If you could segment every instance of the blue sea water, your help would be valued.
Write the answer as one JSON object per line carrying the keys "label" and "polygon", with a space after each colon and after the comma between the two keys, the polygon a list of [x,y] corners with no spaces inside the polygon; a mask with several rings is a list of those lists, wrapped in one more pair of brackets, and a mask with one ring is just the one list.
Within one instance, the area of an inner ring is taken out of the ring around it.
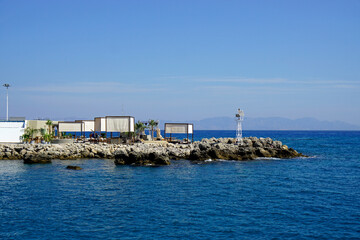
{"label": "blue sea water", "polygon": [[[45,165],[25,165],[20,161],[0,161],[0,239],[231,239],[360,239],[360,132],[332,131],[246,131],[243,136],[271,137],[313,157],[283,160],[275,159],[263,159],[239,162],[232,161],[210,162],[195,164],[188,161],[173,161],[171,166],[157,167],[143,167],[115,166],[112,160],[61,160]],[[195,138],[210,137],[234,137],[235,131],[195,131]],[[69,164],[82,166],[83,170],[73,171],[64,169]]]}

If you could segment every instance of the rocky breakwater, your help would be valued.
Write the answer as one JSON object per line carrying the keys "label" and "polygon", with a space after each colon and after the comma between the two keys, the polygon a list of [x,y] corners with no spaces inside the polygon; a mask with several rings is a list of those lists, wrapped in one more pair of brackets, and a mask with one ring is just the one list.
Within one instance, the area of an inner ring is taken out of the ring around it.
{"label": "rocky breakwater", "polygon": [[279,141],[274,141],[270,138],[261,138],[251,137],[249,138],[244,138],[241,144],[236,144],[235,139],[229,138],[221,138],[217,139],[213,138],[209,139],[204,139],[199,142],[195,142],[191,144],[170,144],[170,143],[160,146],[157,144],[137,144],[124,147],[115,151],[115,164],[120,165],[170,165],[170,159],[185,159],[195,161],[203,161],[208,159],[219,160],[217,159],[230,160],[251,160],[261,157],[286,158],[305,157],[303,154],[299,153],[295,150],[284,145]]}
{"label": "rocky breakwater", "polygon": [[278,141],[274,141],[269,138],[259,138],[251,137],[249,138],[244,138],[241,144],[236,144],[233,138],[205,139],[189,144],[153,143],[138,143],[130,145],[106,144],[107,143],[98,144],[82,143],[60,144],[0,144],[0,159],[7,160],[23,159],[25,163],[48,163],[55,159],[65,160],[66,159],[87,159],[91,158],[110,159],[115,159],[115,164],[120,165],[169,165],[171,160],[175,160],[182,159],[196,161],[203,161],[208,159],[219,160],[217,159],[232,160],[249,160],[261,157],[290,158],[305,156],[290,148]]}
{"label": "rocky breakwater", "polygon": [[107,158],[111,159],[114,158],[114,153],[116,149],[116,146],[111,144],[103,144],[75,143],[70,144],[63,144],[65,145],[54,144],[0,144],[0,160],[16,160],[23,159],[25,163],[50,163],[54,159],[58,159],[62,160],[71,159],[94,158]]}
{"label": "rocky breakwater", "polygon": [[200,161],[208,159],[239,160],[251,160],[262,157],[271,158],[286,158],[305,157],[305,155],[299,153],[295,150],[283,144],[279,141],[274,141],[270,138],[262,138],[251,137],[247,138],[243,138],[240,144],[235,144],[235,139],[231,138],[221,138],[217,139],[213,138],[209,139],[204,139],[200,142],[194,142],[194,149],[190,152],[189,160],[200,160]]}
{"label": "rocky breakwater", "polygon": [[188,159],[191,152],[194,148],[193,144],[178,144],[166,143],[162,144],[148,143],[139,143],[118,148],[115,152],[115,164],[120,165],[170,165],[170,159],[174,160],[183,159]]}

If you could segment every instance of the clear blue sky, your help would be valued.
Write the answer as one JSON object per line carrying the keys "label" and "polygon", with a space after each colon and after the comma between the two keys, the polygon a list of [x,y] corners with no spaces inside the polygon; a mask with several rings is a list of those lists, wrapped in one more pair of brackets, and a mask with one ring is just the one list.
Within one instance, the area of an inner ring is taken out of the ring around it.
{"label": "clear blue sky", "polygon": [[[90,119],[97,116],[130,114],[139,119],[195,120],[219,116],[233,116],[238,107],[243,108],[247,117],[271,117],[275,116],[291,118],[314,117],[320,120],[340,120],[360,125],[360,1],[342,0],[337,1],[325,0],[243,1],[201,0],[181,1],[170,0],[158,1],[112,1],[70,0],[56,1],[0,0],[0,82],[11,84],[9,112],[11,116],[25,116],[29,118],[44,118],[61,119],[70,117]],[[0,88],[0,117],[5,118],[5,88]]]}

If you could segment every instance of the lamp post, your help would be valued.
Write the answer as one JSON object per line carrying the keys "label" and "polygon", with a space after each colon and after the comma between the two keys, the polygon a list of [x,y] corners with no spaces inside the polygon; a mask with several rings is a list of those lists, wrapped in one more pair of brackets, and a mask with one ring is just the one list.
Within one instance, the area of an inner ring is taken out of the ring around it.
{"label": "lamp post", "polygon": [[6,95],[7,101],[7,107],[6,120],[8,121],[9,120],[8,117],[8,88],[11,86],[8,84],[3,84],[4,88],[5,86],[7,90],[7,97]]}

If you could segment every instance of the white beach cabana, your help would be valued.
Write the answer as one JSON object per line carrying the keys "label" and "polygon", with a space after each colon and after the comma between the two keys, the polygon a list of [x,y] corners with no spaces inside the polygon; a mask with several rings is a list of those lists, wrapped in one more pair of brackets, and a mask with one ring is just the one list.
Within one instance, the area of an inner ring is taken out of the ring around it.
{"label": "white beach cabana", "polygon": [[192,136],[192,140],[193,142],[193,131],[194,129],[193,124],[189,123],[165,123],[164,130],[164,136],[166,139],[166,134],[170,134],[170,139],[171,141],[172,134],[185,134],[187,135],[187,139],[189,139],[189,134],[191,134]]}
{"label": "white beach cabana", "polygon": [[105,119],[105,129],[106,133],[110,132],[112,137],[112,133],[116,132],[121,133],[130,133],[135,131],[135,118],[131,116],[106,116]]}
{"label": "white beach cabana", "polygon": [[82,122],[58,122],[58,135],[61,136],[61,133],[64,132],[74,132],[76,137],[76,133],[80,132],[80,133],[82,132],[82,128],[83,124]]}

